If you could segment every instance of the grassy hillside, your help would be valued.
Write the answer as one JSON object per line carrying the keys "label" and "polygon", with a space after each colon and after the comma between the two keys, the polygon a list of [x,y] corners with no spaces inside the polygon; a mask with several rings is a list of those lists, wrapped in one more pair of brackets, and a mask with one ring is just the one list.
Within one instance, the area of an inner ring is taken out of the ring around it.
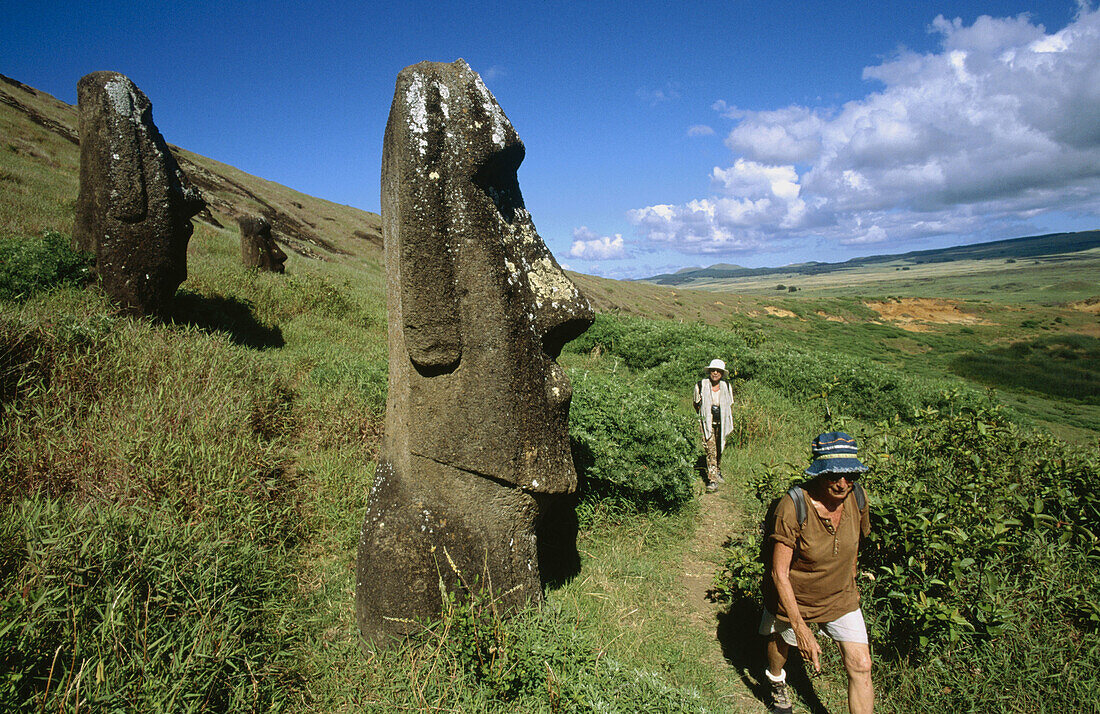
{"label": "grassy hillside", "polygon": [[[8,77],[0,76],[0,133],[3,137],[0,179],[6,198],[0,206],[0,236],[37,235],[48,229],[69,232],[78,184],[79,160],[78,116],[76,108]],[[173,146],[176,158],[190,180],[202,191],[210,210],[198,216],[200,227],[212,232],[224,227],[231,233],[236,233],[236,218],[242,215],[266,215],[272,221],[274,238],[291,254],[328,261],[344,258],[355,264],[368,257],[376,262],[381,256],[380,216],[313,197]],[[202,241],[204,233],[199,229],[194,240]]]}
{"label": "grassy hillside", "polygon": [[[440,600],[446,615],[399,649],[363,652],[353,620],[354,558],[383,424],[387,368],[384,282],[376,216],[307,196],[181,150],[181,164],[210,196],[211,214],[197,222],[174,315],[164,322],[123,319],[95,285],[83,286],[77,258],[63,253],[78,185],[74,109],[9,80],[0,87],[0,285],[33,276],[41,280],[0,296],[0,640],[0,709],[15,711],[582,711],[759,712],[761,649],[752,632],[755,605],[737,596],[739,545],[760,523],[755,495],[796,478],[812,434],[839,425],[857,434],[880,475],[867,486],[883,514],[873,570],[901,595],[863,584],[873,605],[880,711],[908,712],[925,702],[968,711],[1055,711],[1095,707],[1097,634],[1096,499],[1090,495],[1097,466],[1097,301],[1051,304],[906,293],[718,293],[574,276],[601,312],[596,325],[562,353],[575,390],[570,432],[582,477],[579,575],[547,591],[545,606],[502,620],[488,598]],[[686,388],[714,355],[734,366],[738,389],[735,444],[725,455],[726,487],[705,499],[693,465],[700,454]],[[276,235],[289,254],[286,276],[242,269],[234,216],[260,211],[275,217]],[[834,657],[821,679],[799,681],[799,697],[842,708],[843,677]],[[970,528],[995,540],[977,555],[963,553]],[[974,597],[975,607],[953,600],[944,583]],[[1051,429],[1091,448],[1072,448],[1048,435]],[[730,601],[720,606],[704,598],[707,589]]]}

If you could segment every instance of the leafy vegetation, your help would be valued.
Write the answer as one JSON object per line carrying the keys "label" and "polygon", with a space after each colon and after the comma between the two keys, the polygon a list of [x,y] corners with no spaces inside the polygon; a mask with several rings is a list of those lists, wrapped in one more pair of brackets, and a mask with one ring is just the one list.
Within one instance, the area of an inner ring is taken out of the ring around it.
{"label": "leafy vegetation", "polygon": [[[570,374],[574,390],[570,419],[570,436],[581,483],[581,507],[582,523],[593,511],[626,513],[655,509],[668,511],[677,509],[692,501],[697,449],[695,419],[679,410],[675,397],[625,376],[573,369]],[[653,414],[661,414],[664,418],[654,419]]]}
{"label": "leafy vegetation", "polygon": [[[864,459],[872,468],[865,481],[872,500],[872,536],[862,553],[860,586],[875,650],[887,659],[884,677],[887,690],[916,687],[930,707],[994,709],[1005,706],[1022,712],[1087,708],[1094,696],[1089,690],[1091,678],[1080,673],[1077,667],[1095,667],[1100,623],[1100,542],[1095,531],[1100,504],[1093,482],[1100,465],[1096,453],[1069,448],[1045,435],[1027,432],[1007,421],[999,406],[962,407],[952,404],[948,410],[923,409],[911,425],[880,423],[863,438]],[[759,559],[759,536],[747,533],[729,544],[726,564],[716,581],[716,590],[727,599],[757,598],[763,567]],[[786,487],[782,467],[761,472],[754,481],[762,504],[779,496]],[[1054,679],[1065,685],[1046,689],[1038,683]],[[980,687],[974,680],[973,671],[982,671]],[[1046,659],[1035,660],[1035,651],[1044,651]],[[1064,669],[1065,662],[1076,662],[1072,672]],[[894,699],[900,711],[905,698]]]}
{"label": "leafy vegetation", "polygon": [[37,292],[60,286],[73,286],[85,284],[89,276],[91,262],[88,256],[82,255],[71,247],[69,238],[55,231],[47,231],[39,238],[0,240],[0,299],[14,300],[25,299]]}

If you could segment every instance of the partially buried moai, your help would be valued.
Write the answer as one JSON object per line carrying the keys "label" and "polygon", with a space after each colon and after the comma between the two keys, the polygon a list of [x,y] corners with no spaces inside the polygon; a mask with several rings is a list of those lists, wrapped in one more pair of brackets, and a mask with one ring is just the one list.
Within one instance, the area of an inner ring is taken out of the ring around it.
{"label": "partially buried moai", "polygon": [[190,186],[152,119],[151,103],[130,79],[119,73],[102,71],[86,75],[78,81],[79,122],[81,142],[80,183],[73,234],[77,248],[95,255],[96,272],[106,293],[119,303],[125,313],[140,315],[167,315],[175,292],[186,277],[186,250],[193,228],[190,219],[206,206],[198,191]]}
{"label": "partially buried moai", "polygon": [[382,213],[387,279],[389,334],[389,384],[385,436],[358,550],[357,617],[363,636],[377,644],[412,631],[415,620],[436,617],[442,610],[441,582],[448,591],[488,587],[506,610],[542,598],[540,559],[561,558],[560,519],[570,519],[576,480],[566,426],[572,387],[556,359],[563,345],[586,330],[594,318],[590,304],[564,274],[540,238],[523,203],[516,174],[525,150],[516,132],[478,75],[462,59],[452,64],[422,63],[406,68],[398,76],[383,147]]}
{"label": "partially buried moai", "polygon": [[265,217],[243,216],[237,219],[240,233],[242,262],[245,267],[284,274],[287,256],[279,247],[274,240],[270,221]]}

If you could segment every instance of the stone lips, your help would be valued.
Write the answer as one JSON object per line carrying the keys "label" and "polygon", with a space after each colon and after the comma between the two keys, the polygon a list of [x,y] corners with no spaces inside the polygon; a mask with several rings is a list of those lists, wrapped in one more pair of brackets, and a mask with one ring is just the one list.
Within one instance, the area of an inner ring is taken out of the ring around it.
{"label": "stone lips", "polygon": [[129,314],[164,315],[169,311],[171,299],[186,276],[186,246],[193,230],[190,219],[205,207],[201,195],[189,185],[153,120],[150,101],[126,76],[113,72],[94,72],[83,77],[78,83],[81,147],[80,183],[73,234],[75,247],[95,254],[97,274],[105,291]]}
{"label": "stone lips", "polygon": [[439,581],[451,588],[490,584],[508,607],[541,597],[541,571],[558,565],[545,562],[551,549],[569,561],[569,548],[539,541],[539,534],[562,533],[560,520],[572,518],[571,495],[577,484],[566,430],[571,387],[556,359],[564,343],[586,330],[593,320],[592,308],[560,268],[536,232],[515,176],[525,150],[514,128],[476,73],[460,60],[452,64],[420,63],[400,72],[383,145],[382,212],[387,271],[390,369],[386,429],[378,473],[360,543],[358,609],[361,630],[371,640],[409,631],[409,620],[439,615]]}
{"label": "stone lips", "polygon": [[271,222],[265,217],[241,216],[238,220],[241,244],[242,263],[246,267],[284,274],[287,255],[279,247],[273,239]]}

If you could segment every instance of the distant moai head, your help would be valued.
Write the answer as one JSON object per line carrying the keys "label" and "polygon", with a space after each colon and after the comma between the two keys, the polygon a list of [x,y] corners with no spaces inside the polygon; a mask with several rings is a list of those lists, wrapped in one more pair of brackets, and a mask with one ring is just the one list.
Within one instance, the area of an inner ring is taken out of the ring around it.
{"label": "distant moai head", "polygon": [[242,262],[244,266],[272,272],[284,273],[287,256],[279,247],[274,240],[270,221],[265,217],[243,216],[238,219],[240,234]]}
{"label": "distant moai head", "polygon": [[129,314],[166,314],[176,290],[186,277],[186,249],[192,231],[191,218],[206,206],[198,191],[189,185],[152,119],[151,105],[147,97],[123,74],[102,71],[86,75],[77,83],[81,145],[80,185],[73,233],[75,246],[96,256],[96,270],[105,291]]}
{"label": "distant moai head", "polygon": [[577,482],[568,438],[569,380],[556,360],[563,345],[587,329],[593,319],[593,310],[547,250],[524,206],[516,175],[525,150],[512,125],[476,73],[461,59],[453,64],[420,63],[399,73],[383,147],[382,198],[389,332],[389,384],[385,435],[359,547],[357,614],[363,635],[374,642],[415,630],[414,620],[440,614],[440,583],[450,591],[492,585],[498,604],[507,610],[541,598],[541,573],[548,562],[576,559],[575,529],[570,543],[571,496]]}

